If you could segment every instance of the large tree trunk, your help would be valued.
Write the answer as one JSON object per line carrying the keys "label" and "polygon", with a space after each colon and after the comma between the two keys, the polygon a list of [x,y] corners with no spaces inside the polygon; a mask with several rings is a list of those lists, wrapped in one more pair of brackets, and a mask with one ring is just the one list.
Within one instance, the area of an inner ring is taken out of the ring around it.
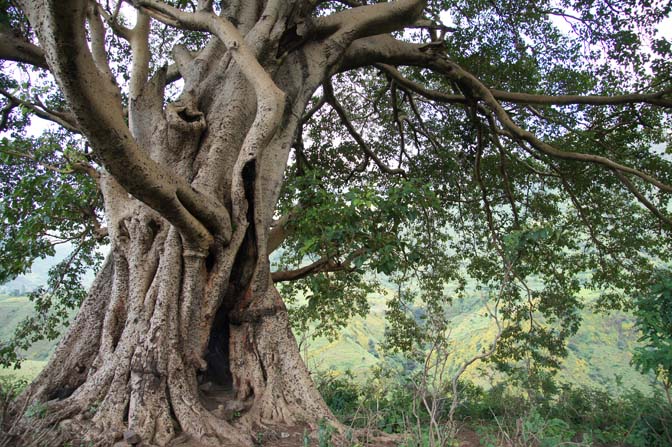
{"label": "large tree trunk", "polygon": [[[276,130],[265,137],[255,90],[240,68],[233,64],[223,73],[183,69],[185,89],[179,100],[166,106],[163,97],[164,75],[160,72],[130,98],[129,125],[133,137],[155,162],[190,182],[193,188],[231,209],[232,231],[229,238],[218,237],[206,248],[185,236],[171,220],[130,195],[111,174],[103,173],[101,183],[112,250],[76,320],[43,372],[22,396],[19,404],[47,402],[47,424],[58,425],[66,436],[111,446],[129,429],[150,445],[166,445],[178,436],[188,436],[203,445],[252,445],[255,434],[270,426],[297,426],[297,432],[325,418],[335,420],[312,383],[290,328],[286,308],[271,280],[267,249],[267,234],[284,169],[303,109],[325,73],[324,57],[317,57],[311,64],[324,64],[319,70],[308,70],[308,63],[292,56],[289,64],[267,67],[284,93],[286,106]],[[226,56],[222,44],[213,41],[208,52],[216,65]],[[253,134],[262,134],[252,152],[248,152]]]}
{"label": "large tree trunk", "polygon": [[[200,13],[187,13],[153,0],[131,1],[138,9],[135,28],[127,33],[133,56],[127,119],[105,55],[103,26],[86,0],[17,0],[35,28],[48,63],[78,123],[105,169],[100,180],[112,250],[77,318],[44,371],[21,397],[16,408],[20,416],[30,403],[47,402],[47,425],[61,427],[65,435],[107,445],[121,439],[124,430],[131,430],[149,445],[167,445],[178,436],[190,437],[202,445],[251,445],[260,426],[314,425],[324,417],[335,422],[311,380],[289,326],[287,312],[270,276],[268,254],[269,231],[291,145],[300,131],[302,115],[315,90],[338,69],[349,46],[356,39],[398,29],[421,13],[423,1],[405,0],[369,6],[328,18],[308,31],[313,2],[295,0],[228,2],[219,16],[208,10],[211,1],[198,2]],[[168,24],[209,33],[210,41],[197,55],[178,45],[172,53],[185,87],[177,100],[168,104],[164,96],[169,71],[164,68],[149,76],[149,11]]]}
{"label": "large tree trunk", "polygon": [[211,259],[185,250],[176,231],[139,203],[136,210],[122,221],[127,232],[118,238],[108,261],[72,328],[42,374],[32,385],[24,397],[33,401],[48,401],[50,422],[57,423],[72,437],[107,444],[120,440],[124,431],[130,429],[149,444],[166,445],[180,432],[205,445],[252,445],[251,434],[272,427],[315,423],[321,418],[332,418],[312,383],[289,327],[286,309],[272,283],[255,291],[249,272],[245,274],[245,264],[254,265],[249,243],[242,241],[246,255],[237,255],[233,265],[227,265],[226,250]]}

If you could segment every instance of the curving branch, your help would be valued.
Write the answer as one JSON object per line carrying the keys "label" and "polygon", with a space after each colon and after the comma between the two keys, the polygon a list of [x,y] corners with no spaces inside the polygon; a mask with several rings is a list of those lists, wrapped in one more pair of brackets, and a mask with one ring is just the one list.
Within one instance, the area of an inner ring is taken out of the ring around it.
{"label": "curving branch", "polygon": [[193,13],[186,12],[156,0],[136,0],[132,2],[136,7],[143,8],[149,15],[166,24],[190,30],[210,32],[220,39],[254,89],[257,102],[257,114],[246,136],[234,169],[232,184],[233,212],[237,219],[244,221],[246,211],[242,208],[246,200],[242,176],[243,169],[246,164],[257,159],[262,148],[270,141],[277,129],[284,111],[285,94],[275,84],[271,77],[260,64],[253,51],[235,26],[226,19],[206,10]]}
{"label": "curving branch", "polygon": [[[245,228],[252,223],[248,221],[249,200],[253,200],[253,218],[257,244],[257,255],[260,262],[256,265],[254,282],[265,287],[269,284],[268,269],[263,266],[268,265],[266,214],[262,204],[265,200],[263,182],[255,182],[252,197],[249,197],[245,184],[244,174],[249,167],[256,177],[262,152],[279,130],[285,108],[286,95],[276,84],[257,58],[259,49],[254,43],[248,43],[240,30],[224,17],[216,15],[209,7],[209,2],[199,4],[202,8],[193,13],[186,12],[157,0],[133,0],[133,4],[154,18],[168,25],[195,31],[208,32],[219,39],[254,91],[256,102],[256,113],[253,121],[246,134],[232,170],[231,185],[231,197],[232,219],[237,228]],[[270,33],[274,17],[279,13],[280,2],[269,2],[264,9],[264,18],[259,29],[254,29],[248,33],[248,38],[257,32],[264,34]]]}
{"label": "curving branch", "polygon": [[667,216],[658,208],[644,196],[632,182],[621,172],[617,170],[614,170],[614,173],[621,183],[635,196],[637,200],[651,212],[668,226],[668,229],[672,229],[672,220]]}
{"label": "curving branch", "polygon": [[87,0],[46,1],[38,8],[35,4],[26,0],[19,0],[22,8],[35,28],[53,73],[65,97],[83,132],[92,144],[105,167],[129,193],[159,212],[178,228],[189,244],[202,250],[208,248],[217,236],[228,242],[231,232],[231,224],[227,209],[216,200],[197,191],[184,179],[174,175],[169,169],[158,164],[137,144],[125,122],[120,93],[112,79],[99,70],[88,47],[85,30],[81,25],[86,18],[88,4]]}
{"label": "curving branch", "polygon": [[24,107],[40,118],[56,123],[67,130],[74,133],[82,133],[74,117],[71,113],[62,111],[56,111],[48,109],[39,100],[32,102],[19,98],[7,91],[0,88],[0,94],[6,97],[9,103],[6,108],[6,112],[3,110],[3,117],[0,129],[3,129],[6,124],[6,118],[4,114],[9,112],[15,107],[20,105]]}
{"label": "curving branch", "polygon": [[368,146],[362,137],[353,126],[348,117],[346,112],[337,100],[334,94],[333,87],[329,81],[324,84],[324,93],[326,100],[338,115],[344,125],[352,137],[357,143],[366,156],[372,159],[379,168],[382,171],[388,174],[405,174],[404,170],[400,168],[392,168],[385,164]]}
{"label": "curving branch", "polygon": [[335,271],[339,266],[331,258],[323,257],[318,260],[306,266],[292,270],[272,272],[271,277],[274,283],[298,280],[311,275],[314,274],[327,271]]}
{"label": "curving branch", "polygon": [[319,99],[311,108],[304,113],[301,119],[301,124],[304,124],[310,120],[327,102],[327,99],[325,95],[322,95]]}
{"label": "curving branch", "polygon": [[387,74],[397,83],[402,87],[418,94],[428,99],[443,103],[452,103],[465,104],[469,101],[464,95],[448,94],[437,90],[429,89],[419,83],[412,81],[405,77],[393,66],[386,64],[379,63],[374,65]]}
{"label": "curving branch", "polygon": [[672,192],[672,186],[664,183],[652,176],[634,168],[620,164],[608,158],[597,155],[564,151],[556,148],[542,141],[532,133],[521,128],[515,123],[490,90],[479,80],[473,75],[452,62],[444,60],[437,64],[444,75],[458,84],[465,91],[474,93],[474,98],[483,101],[493,112],[506,131],[513,137],[528,143],[539,152],[557,159],[572,160],[597,164],[620,172],[634,175],[666,192]]}
{"label": "curving branch", "polygon": [[[512,92],[494,89],[489,90],[492,96],[499,101],[519,104],[552,105],[594,105],[598,106],[643,103],[666,108],[672,108],[672,98],[664,97],[672,94],[672,89],[667,89],[648,94],[635,93],[633,94],[608,96],[590,95],[547,95]],[[374,65],[389,75],[402,86],[434,101],[445,103],[465,103],[470,99],[462,95],[445,93],[437,90],[429,89],[424,86],[405,77],[392,65],[380,63]],[[472,99],[485,99],[475,94]],[[434,63],[429,65],[442,65]]]}

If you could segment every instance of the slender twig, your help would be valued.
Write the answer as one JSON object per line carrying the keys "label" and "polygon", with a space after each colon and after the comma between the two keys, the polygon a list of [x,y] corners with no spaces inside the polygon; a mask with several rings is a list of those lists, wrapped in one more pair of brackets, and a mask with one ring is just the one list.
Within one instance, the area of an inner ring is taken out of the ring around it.
{"label": "slender twig", "polygon": [[362,137],[353,126],[348,117],[346,112],[337,100],[333,91],[333,87],[330,82],[326,82],[324,86],[326,100],[337,114],[352,137],[357,143],[362,151],[370,158],[374,161],[381,171],[388,174],[404,174],[405,170],[398,168],[392,168],[384,163],[368,146]]}

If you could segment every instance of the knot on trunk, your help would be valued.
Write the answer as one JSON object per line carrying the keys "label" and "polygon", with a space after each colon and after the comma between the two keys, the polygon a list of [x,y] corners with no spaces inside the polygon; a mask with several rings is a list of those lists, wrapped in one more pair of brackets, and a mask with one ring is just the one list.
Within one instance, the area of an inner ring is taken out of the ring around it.
{"label": "knot on trunk", "polygon": [[207,127],[204,114],[195,107],[195,105],[187,102],[179,101],[167,105],[166,110],[166,118],[168,123],[171,128],[191,138],[197,138]]}

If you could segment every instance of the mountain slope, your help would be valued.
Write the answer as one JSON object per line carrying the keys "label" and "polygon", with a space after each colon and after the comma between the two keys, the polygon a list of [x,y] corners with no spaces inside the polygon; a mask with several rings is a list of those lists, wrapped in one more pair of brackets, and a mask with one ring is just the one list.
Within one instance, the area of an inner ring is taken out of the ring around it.
{"label": "mountain slope", "polygon": [[[648,391],[647,377],[636,372],[629,364],[637,338],[632,317],[621,313],[604,316],[584,310],[581,329],[568,343],[568,355],[558,376],[561,382],[604,387],[611,391],[618,389],[634,387],[642,391]],[[364,379],[369,376],[371,367],[378,364],[383,357],[380,345],[384,337],[386,298],[379,295],[370,297],[371,311],[366,318],[354,318],[334,341],[323,337],[313,338],[299,336],[301,350],[310,368],[315,370],[340,372],[351,371],[357,378]],[[465,360],[489,345],[494,337],[496,330],[494,323],[488,318],[486,310],[476,297],[457,301],[452,307],[451,355],[448,361],[450,371],[454,371]],[[25,297],[12,297],[0,294],[0,340],[7,340],[20,320],[32,312],[32,303]],[[22,371],[18,374],[30,376],[38,371],[41,363],[48,358],[56,343],[43,341],[36,344],[27,351],[26,358],[32,361],[27,364],[27,371]],[[487,387],[488,381],[480,371],[484,368],[483,364],[474,364],[464,376]],[[12,370],[4,370],[0,374],[17,374]]]}

